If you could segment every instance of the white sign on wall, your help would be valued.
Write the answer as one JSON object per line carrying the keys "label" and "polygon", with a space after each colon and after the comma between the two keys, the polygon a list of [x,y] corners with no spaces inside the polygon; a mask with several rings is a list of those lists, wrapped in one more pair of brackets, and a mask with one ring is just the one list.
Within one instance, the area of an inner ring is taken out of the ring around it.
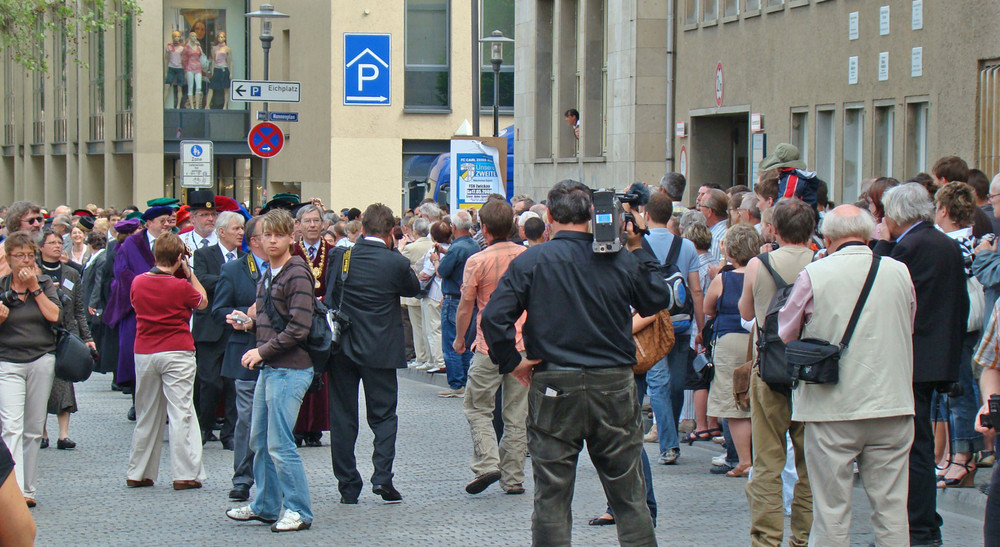
{"label": "white sign on wall", "polygon": [[912,4],[911,23],[911,30],[921,30],[923,27],[923,0],[913,0]]}
{"label": "white sign on wall", "polygon": [[849,19],[848,40],[857,40],[859,37],[859,12],[856,11],[849,13]]}
{"label": "white sign on wall", "polygon": [[879,35],[889,35],[890,31],[890,8],[887,4],[886,6],[880,6],[879,19]]}
{"label": "white sign on wall", "polygon": [[918,77],[922,76],[922,47],[913,47],[911,53],[911,77]]}
{"label": "white sign on wall", "polygon": [[888,81],[889,63],[889,52],[880,52],[878,62],[878,81]]}
{"label": "white sign on wall", "polygon": [[856,85],[858,82],[858,56],[850,56],[848,64],[848,81],[849,85]]}

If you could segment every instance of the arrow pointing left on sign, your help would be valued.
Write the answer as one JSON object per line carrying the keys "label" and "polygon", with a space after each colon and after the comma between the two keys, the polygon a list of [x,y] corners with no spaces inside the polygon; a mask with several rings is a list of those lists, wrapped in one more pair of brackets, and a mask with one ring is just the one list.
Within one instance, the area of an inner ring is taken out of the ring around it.
{"label": "arrow pointing left on sign", "polygon": [[235,88],[235,92],[240,96],[242,97],[244,95],[245,89],[241,83],[239,86]]}

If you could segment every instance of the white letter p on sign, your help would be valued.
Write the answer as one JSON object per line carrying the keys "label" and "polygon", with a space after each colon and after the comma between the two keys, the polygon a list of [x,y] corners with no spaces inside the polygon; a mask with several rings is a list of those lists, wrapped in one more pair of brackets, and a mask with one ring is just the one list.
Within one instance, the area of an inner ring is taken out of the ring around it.
{"label": "white letter p on sign", "polygon": [[373,64],[358,64],[358,83],[357,85],[358,91],[363,91],[363,85],[365,81],[373,81],[377,79],[379,74],[379,70],[377,66]]}

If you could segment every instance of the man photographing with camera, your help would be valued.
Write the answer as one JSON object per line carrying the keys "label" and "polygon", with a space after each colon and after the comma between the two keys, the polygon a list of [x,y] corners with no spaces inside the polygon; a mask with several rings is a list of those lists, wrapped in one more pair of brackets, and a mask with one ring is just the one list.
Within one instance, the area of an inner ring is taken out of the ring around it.
{"label": "man photographing with camera", "polygon": [[[524,385],[529,386],[527,432],[535,483],[535,504],[532,519],[533,546],[571,544],[571,504],[577,457],[585,441],[618,523],[619,542],[629,545],[657,545],[647,504],[639,457],[642,446],[639,408],[632,370],[636,357],[631,332],[631,307],[646,317],[668,306],[668,292],[654,256],[641,248],[641,217],[626,226],[628,252],[593,253],[593,236],[589,232],[592,209],[591,189],[581,183],[566,179],[556,184],[548,193],[548,218],[554,235],[547,245],[532,247],[513,260],[483,313],[481,324],[493,360],[498,363],[500,374],[511,373]],[[527,310],[527,319],[522,330],[527,357],[522,359],[516,348],[516,321]]]}

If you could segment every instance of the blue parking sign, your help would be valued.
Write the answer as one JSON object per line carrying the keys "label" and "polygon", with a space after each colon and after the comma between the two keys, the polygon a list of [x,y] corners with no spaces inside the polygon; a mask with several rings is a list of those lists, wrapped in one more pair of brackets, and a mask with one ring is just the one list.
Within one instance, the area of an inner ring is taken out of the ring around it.
{"label": "blue parking sign", "polygon": [[387,106],[391,104],[391,34],[344,33],[344,105],[372,105]]}

